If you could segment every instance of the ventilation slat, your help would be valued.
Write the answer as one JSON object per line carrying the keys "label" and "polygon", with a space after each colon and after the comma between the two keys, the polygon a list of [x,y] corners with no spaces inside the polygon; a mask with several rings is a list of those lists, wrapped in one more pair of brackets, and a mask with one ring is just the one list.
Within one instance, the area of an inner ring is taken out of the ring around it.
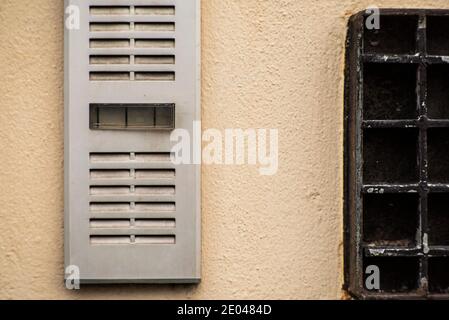
{"label": "ventilation slat", "polygon": [[90,31],[93,32],[102,32],[121,31],[129,31],[131,30],[129,22],[91,22],[90,25]]}
{"label": "ventilation slat", "polygon": [[[134,59],[134,64],[149,64],[153,65],[164,64],[175,64],[175,55],[137,55]],[[101,55],[91,55],[89,59],[90,64],[130,64],[131,60],[129,55],[108,55],[105,54]]]}
{"label": "ventilation slat", "polygon": [[130,30],[138,31],[131,23],[175,23],[175,17],[171,15],[151,15],[153,16],[145,15],[91,15],[90,19],[90,23],[130,23]]}
{"label": "ventilation slat", "polygon": [[129,202],[127,203],[90,203],[90,211],[95,212],[129,212],[130,210],[130,204]]}
{"label": "ventilation slat", "polygon": [[[165,236],[169,234],[173,234],[175,230],[174,228],[166,228],[168,227],[160,228],[137,228],[134,226],[129,227],[121,228],[114,227],[110,228],[90,228],[90,235],[93,236]],[[98,218],[94,220],[99,220]]]}
{"label": "ventilation slat", "polygon": [[135,207],[131,210],[131,202],[90,202],[90,211],[95,212],[128,212],[132,211],[143,212],[175,212],[175,202],[141,202],[135,203]]}
{"label": "ventilation slat", "polygon": [[95,245],[124,245],[131,244],[131,238],[128,236],[91,236],[90,239],[90,244]]}
{"label": "ventilation slat", "polygon": [[[171,16],[175,15],[175,6],[135,6],[134,13],[135,11],[135,15],[161,16],[167,15],[171,15]],[[98,15],[102,16],[103,15],[130,15],[131,11],[129,6],[90,6],[90,14],[93,16]]]}
{"label": "ventilation slat", "polygon": [[171,161],[170,154],[171,153],[135,153],[135,158],[137,162],[169,162]]}
{"label": "ventilation slat", "polygon": [[173,55],[139,55],[135,56],[135,64],[175,64],[175,56]]}
{"label": "ventilation slat", "polygon": [[122,229],[136,228],[139,229],[172,229],[176,227],[176,219],[150,219],[138,218],[134,220],[134,225],[132,225],[131,219],[102,219],[94,218],[90,220],[90,227],[97,229],[115,229],[113,228]]}
{"label": "ventilation slat", "polygon": [[136,236],[133,243],[130,236],[110,236],[102,235],[100,236],[96,235],[90,237],[90,243],[93,245],[116,245],[137,244],[135,245],[142,244],[150,244],[154,245],[163,244],[175,244],[175,236],[171,235],[154,235]]}
{"label": "ventilation slat", "polygon": [[127,39],[146,40],[173,39],[174,41],[175,36],[175,32],[171,31],[162,31],[164,32],[156,31],[152,32],[148,31],[99,31],[95,32],[90,32],[90,39],[112,39],[110,40],[118,39]]}
{"label": "ventilation slat", "polygon": [[134,25],[134,30],[137,31],[155,32],[166,31],[175,31],[175,23],[171,22],[136,22]]}
{"label": "ventilation slat", "polygon": [[147,212],[153,212],[151,211],[158,212],[174,212],[175,210],[175,202],[160,203],[158,202],[141,202],[135,204],[135,209],[136,211]]}
{"label": "ventilation slat", "polygon": [[127,163],[134,162],[167,162],[165,163],[171,162],[171,154],[168,152],[164,153],[154,152],[150,153],[142,152],[138,152],[133,154],[133,160],[131,160],[131,153],[90,153],[90,163],[100,163],[123,162]]}
{"label": "ventilation slat", "polygon": [[135,186],[135,194],[140,195],[164,195],[171,196],[175,194],[175,187],[173,186]]}
{"label": "ventilation slat", "polygon": [[117,55],[94,55],[90,56],[90,64],[101,64],[99,65],[106,64],[129,64],[130,62],[130,56],[122,55],[123,56]]}
{"label": "ventilation slat", "polygon": [[90,222],[90,227],[93,228],[130,228],[131,226],[131,221],[128,219],[91,219]]}
{"label": "ventilation slat", "polygon": [[174,228],[176,227],[176,223],[175,219],[135,219],[135,227],[138,228]]}
{"label": "ventilation slat", "polygon": [[126,64],[108,64],[107,66],[103,65],[95,64],[91,64],[89,68],[90,72],[92,73],[98,72],[102,72],[107,69],[107,72],[123,72],[130,73],[128,72],[145,73],[155,73],[158,77],[160,74],[167,73],[170,78],[174,79],[174,70],[173,72],[174,66],[166,64],[156,65],[141,65],[136,64],[132,65]]}
{"label": "ventilation slat", "polygon": [[126,162],[130,161],[130,153],[91,153],[90,156],[90,161],[93,162]]}
{"label": "ventilation slat", "polygon": [[175,212],[152,212],[130,211],[126,211],[118,212],[120,211],[110,212],[94,211],[90,211],[88,216],[92,219],[108,220],[121,219],[171,219],[176,220]]}
{"label": "ventilation slat", "polygon": [[171,162],[171,154],[168,152],[135,152],[132,161],[131,159],[131,153],[90,153],[90,163],[99,163],[122,162],[126,163],[133,162],[152,162],[150,163],[156,162],[158,163],[163,162],[167,163]]}
{"label": "ventilation slat", "polygon": [[95,81],[116,81],[120,80],[124,81],[126,80],[130,80],[130,73],[128,72],[90,72],[90,80]]}
{"label": "ventilation slat", "polygon": [[135,42],[135,47],[138,48],[175,48],[175,39],[136,39]]}
{"label": "ventilation slat", "polygon": [[127,162],[121,163],[109,162],[111,163],[104,162],[102,163],[98,162],[96,163],[91,163],[90,165],[91,169],[109,170],[114,169],[139,169],[160,170],[173,169],[174,165],[170,162]]}
{"label": "ventilation slat", "polygon": [[135,57],[142,56],[174,56],[175,52],[173,48],[134,48],[130,49],[126,48],[92,48],[88,51],[90,56],[101,55],[125,55],[123,56],[130,55],[134,55]]}
{"label": "ventilation slat", "polygon": [[107,195],[131,195],[144,196],[148,195],[152,196],[154,195],[167,196],[171,196],[175,194],[175,186],[135,186],[134,191],[132,191],[129,187],[123,186],[90,186],[90,195],[98,195],[102,196]]}
{"label": "ventilation slat", "polygon": [[135,243],[138,244],[175,244],[175,236],[167,235],[168,236],[158,235],[148,235],[144,236],[136,236],[135,239]]}
{"label": "ventilation slat", "polygon": [[166,202],[174,201],[175,199],[174,194],[166,194],[140,195],[133,194],[125,195],[120,195],[90,195],[90,201],[97,203],[101,203],[126,202],[128,201],[145,203],[150,204],[156,204]]}
{"label": "ventilation slat", "polygon": [[109,178],[103,179],[92,179],[91,177],[90,184],[92,186],[134,186],[137,184],[147,186],[157,185],[162,186],[174,186],[175,182],[174,175],[173,178],[159,178],[151,179],[131,178],[113,179]]}
{"label": "ventilation slat", "polygon": [[136,72],[135,75],[135,80],[142,81],[174,81],[175,79],[175,73],[173,72]]}
{"label": "ventilation slat", "polygon": [[90,178],[93,179],[129,179],[130,177],[130,170],[97,170],[93,169],[95,170],[90,170]]}
{"label": "ventilation slat", "polygon": [[155,170],[142,169],[138,170],[135,170],[135,175],[136,179],[174,179],[175,177],[175,170],[171,169],[163,170]]}
{"label": "ventilation slat", "polygon": [[135,14],[138,15],[175,15],[175,7],[173,6],[136,6],[135,9]]}
{"label": "ventilation slat", "polygon": [[130,7],[128,6],[91,6],[90,9],[90,14],[93,15],[129,15],[130,13]]}
{"label": "ventilation slat", "polygon": [[129,48],[130,46],[130,40],[128,39],[91,39],[90,42],[90,48]]}
{"label": "ventilation slat", "polygon": [[130,188],[125,186],[91,186],[90,189],[90,194],[93,195],[127,195],[131,194]]}
{"label": "ventilation slat", "polygon": [[[175,81],[175,73],[168,71],[161,71],[159,72],[135,72],[135,79],[141,81]],[[107,71],[109,72],[94,71],[90,71],[90,80],[97,81],[111,81],[126,80],[130,80],[130,72],[115,72]]]}

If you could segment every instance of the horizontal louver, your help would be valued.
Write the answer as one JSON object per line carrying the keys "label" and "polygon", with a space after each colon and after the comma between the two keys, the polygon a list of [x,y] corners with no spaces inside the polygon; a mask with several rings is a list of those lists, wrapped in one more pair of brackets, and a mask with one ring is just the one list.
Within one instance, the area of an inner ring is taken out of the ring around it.
{"label": "horizontal louver", "polygon": [[90,80],[95,81],[175,81],[174,67],[175,63],[175,6],[155,6],[89,6],[90,21],[89,25],[90,51],[89,59],[90,67]]}
{"label": "horizontal louver", "polygon": [[90,220],[90,243],[97,245],[102,244],[106,245],[123,244],[175,244],[176,206],[175,200],[176,188],[176,174],[175,169],[170,169],[170,153],[90,153],[90,194],[89,198]]}

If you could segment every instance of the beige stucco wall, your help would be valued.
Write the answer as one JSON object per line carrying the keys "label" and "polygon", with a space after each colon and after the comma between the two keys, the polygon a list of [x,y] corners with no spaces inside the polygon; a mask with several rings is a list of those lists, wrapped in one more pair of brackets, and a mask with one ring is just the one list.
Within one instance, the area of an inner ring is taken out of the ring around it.
{"label": "beige stucco wall", "polygon": [[345,29],[348,16],[373,4],[386,7],[449,7],[448,0],[357,1],[353,0],[202,0],[202,70],[203,74],[202,109],[204,128],[280,128],[280,167],[277,175],[269,177],[260,176],[254,167],[204,166],[202,188],[203,282],[198,286],[103,286],[83,287],[80,292],[68,292],[63,283],[63,0],[0,0],[0,298],[154,298],[158,299],[207,298],[272,298],[301,299],[306,298],[337,299],[342,296],[342,158],[343,62]]}

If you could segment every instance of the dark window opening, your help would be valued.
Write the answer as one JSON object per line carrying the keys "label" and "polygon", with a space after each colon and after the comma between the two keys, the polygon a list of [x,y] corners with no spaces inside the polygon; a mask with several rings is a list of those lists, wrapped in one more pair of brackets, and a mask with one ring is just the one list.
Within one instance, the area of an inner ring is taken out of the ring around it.
{"label": "dark window opening", "polygon": [[435,258],[429,258],[429,266],[428,271],[430,283],[429,281],[429,288],[432,293],[449,294],[449,257],[437,257]]}
{"label": "dark window opening", "polygon": [[389,64],[369,63],[364,65],[364,102],[363,117],[367,120],[380,120],[411,119],[416,118],[417,114],[416,101],[416,82],[417,66],[405,64]]}
{"label": "dark window opening", "polygon": [[449,55],[449,33],[446,31],[449,30],[449,17],[446,15],[442,16],[438,15],[439,16],[427,16],[427,50],[429,54],[434,55]]}
{"label": "dark window opening", "polygon": [[427,133],[427,144],[428,172],[428,176],[429,182],[436,183],[449,183],[449,128],[430,128]]}
{"label": "dark window opening", "polygon": [[432,65],[427,68],[428,80],[427,95],[428,93],[427,101],[428,117],[432,119],[449,119],[449,65]]}
{"label": "dark window opening", "polygon": [[418,23],[418,17],[414,15],[410,16],[405,15],[401,16],[393,15],[395,16],[383,16],[381,22],[381,28],[379,29],[366,30],[364,34],[364,47],[366,53],[391,54],[414,54],[416,51],[416,31]]}
{"label": "dark window opening", "polygon": [[[380,272],[380,287],[382,292],[389,293],[405,293],[418,289],[419,261],[417,258],[405,257],[392,257],[388,258],[382,257],[371,257],[364,260],[364,269],[370,265],[375,265],[379,267]],[[366,280],[366,274],[364,279]]]}
{"label": "dark window opening", "polygon": [[417,153],[418,131],[414,129],[393,129],[389,128],[381,129],[377,128],[375,129],[366,129],[363,135],[363,159],[364,169],[363,180],[365,184],[382,183],[389,183],[394,184],[418,182]]}
{"label": "dark window opening", "polygon": [[413,247],[416,243],[416,236],[418,224],[418,215],[419,203],[417,194],[412,194],[404,193],[402,194],[365,194],[363,198],[363,230],[364,240],[367,244],[384,245],[392,245],[404,247]]}
{"label": "dark window opening", "polygon": [[[449,193],[430,193],[428,199],[428,209],[429,245],[449,245]],[[447,269],[448,275],[449,273],[449,269]]]}

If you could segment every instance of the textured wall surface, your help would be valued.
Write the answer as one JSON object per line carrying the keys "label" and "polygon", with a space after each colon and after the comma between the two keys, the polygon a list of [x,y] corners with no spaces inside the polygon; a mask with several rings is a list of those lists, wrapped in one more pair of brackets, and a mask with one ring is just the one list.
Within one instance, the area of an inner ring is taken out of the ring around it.
{"label": "textured wall surface", "polygon": [[203,166],[203,197],[203,282],[197,286],[92,286],[73,293],[64,289],[63,281],[63,0],[0,0],[0,164],[0,298],[69,298],[82,299],[113,298],[164,299],[179,298],[234,298],[339,299],[342,295],[342,261],[343,74],[345,29],[348,17],[371,4],[387,7],[449,7],[448,0],[417,1],[293,0],[202,0],[202,14],[203,128],[279,128],[279,172],[274,177],[260,176],[255,167]]}

